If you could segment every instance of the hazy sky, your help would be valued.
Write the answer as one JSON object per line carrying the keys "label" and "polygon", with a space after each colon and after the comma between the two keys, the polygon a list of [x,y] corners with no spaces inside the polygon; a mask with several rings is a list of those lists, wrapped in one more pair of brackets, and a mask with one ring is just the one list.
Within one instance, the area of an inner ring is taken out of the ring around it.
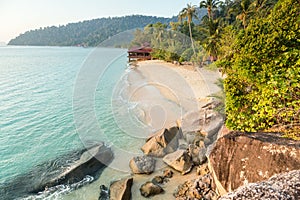
{"label": "hazy sky", "polygon": [[54,25],[63,25],[68,23],[103,17],[121,16],[134,14],[153,15],[157,16],[170,17],[177,14],[188,3],[199,6],[200,0],[0,0],[0,42],[7,42],[11,39],[28,30],[35,29],[42,27]]}

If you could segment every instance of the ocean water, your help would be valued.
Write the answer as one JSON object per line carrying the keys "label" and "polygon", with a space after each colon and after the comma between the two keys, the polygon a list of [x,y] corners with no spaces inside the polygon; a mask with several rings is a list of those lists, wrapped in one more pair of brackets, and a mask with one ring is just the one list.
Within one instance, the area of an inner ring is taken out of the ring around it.
{"label": "ocean water", "polygon": [[[122,49],[96,48],[58,47],[0,47],[0,199],[11,199],[24,198],[22,191],[26,188],[39,183],[40,179],[58,170],[79,156],[81,151],[93,143],[103,141],[114,148],[129,152],[129,154],[138,153],[138,146],[140,138],[133,139],[118,126],[118,112],[124,112],[115,105],[125,104],[128,108],[136,106],[127,102],[119,95],[114,93],[116,84],[126,77],[127,65],[126,50]],[[72,188],[72,186],[64,186],[54,189],[58,192],[51,194],[34,194],[24,199],[62,199],[66,194],[70,195],[73,189],[93,181],[93,177],[87,177]],[[75,192],[71,199],[82,199],[82,196],[77,198]]]}

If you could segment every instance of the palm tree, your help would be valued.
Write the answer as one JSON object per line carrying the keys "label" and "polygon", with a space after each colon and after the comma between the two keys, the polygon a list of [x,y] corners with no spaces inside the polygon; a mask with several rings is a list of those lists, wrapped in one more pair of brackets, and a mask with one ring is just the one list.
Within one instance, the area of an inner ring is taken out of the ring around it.
{"label": "palm tree", "polygon": [[187,4],[187,7],[182,9],[182,10],[179,14],[179,20],[181,23],[182,19],[187,19],[188,24],[189,26],[189,30],[190,36],[192,47],[194,54],[196,54],[192,35],[192,30],[191,25],[193,18],[198,18],[196,14],[196,6],[194,5],[192,6],[191,4]]}
{"label": "palm tree", "polygon": [[219,46],[221,33],[220,35],[221,23],[221,22],[219,18],[215,20],[212,20],[212,19],[205,16],[202,20],[202,24],[204,32],[206,32],[207,37],[203,45],[206,51],[209,55],[212,62],[217,59],[217,56],[219,52]]}
{"label": "palm tree", "polygon": [[208,16],[210,20],[213,16],[212,17],[213,11],[213,10],[217,8],[217,7],[221,2],[218,0],[204,0],[200,2],[200,8],[206,8],[207,10]]}

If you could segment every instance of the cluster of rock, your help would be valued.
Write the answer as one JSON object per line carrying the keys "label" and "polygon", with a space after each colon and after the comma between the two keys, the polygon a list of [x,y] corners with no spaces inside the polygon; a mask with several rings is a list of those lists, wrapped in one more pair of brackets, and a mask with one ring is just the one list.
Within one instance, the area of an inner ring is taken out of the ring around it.
{"label": "cluster of rock", "polygon": [[141,195],[145,197],[148,197],[163,193],[164,191],[161,185],[167,182],[169,178],[172,178],[173,172],[170,170],[166,170],[163,172],[163,176],[156,176],[151,180],[153,181],[148,181],[141,185],[140,190]]}
{"label": "cluster of rock", "polygon": [[187,181],[183,184],[178,186],[177,190],[175,191],[174,196],[178,199],[200,199],[211,200],[215,200],[219,199],[217,194],[213,189],[213,182],[212,178],[209,173],[205,175],[200,177],[196,179]]}
{"label": "cluster of rock", "polygon": [[[220,199],[297,199],[300,195],[300,141],[296,141],[288,139],[282,138],[281,134],[271,133],[248,133],[234,132],[219,130],[223,123],[223,118],[213,111],[215,104],[208,104],[198,112],[187,114],[180,125],[168,128],[158,132],[148,138],[142,148],[144,155],[135,157],[130,161],[129,166],[134,174],[151,174],[155,169],[155,165],[158,159],[162,159],[167,165],[184,175],[188,173],[196,166],[197,174],[191,179],[178,186],[173,195],[178,199],[200,199],[215,200],[221,195],[226,195]],[[163,186],[172,175],[165,174],[162,176],[157,176],[141,185],[140,192],[142,196],[147,197],[163,193]],[[121,191],[126,197],[120,199],[126,199],[130,196],[126,191],[130,191],[132,180],[129,179],[117,184],[116,191]],[[127,188],[121,190],[121,186]],[[113,192],[112,188],[109,193]],[[104,195],[108,193],[103,192]]]}
{"label": "cluster of rock", "polygon": [[[189,173],[192,170],[193,166],[197,166],[207,161],[205,141],[207,145],[212,141],[221,125],[222,125],[223,119],[212,111],[211,103],[207,105],[200,112],[190,113],[182,123],[186,127],[182,129],[181,124],[168,128],[162,130],[154,134],[146,140],[146,142],[141,148],[144,154],[144,155],[135,157],[130,160],[129,165],[134,174],[151,174],[155,169],[156,159],[162,159],[167,165],[183,174]],[[133,178],[131,177],[111,183],[109,190],[104,186],[100,186],[100,195],[99,200],[114,199],[130,199],[131,193],[131,189]],[[156,176],[150,181],[148,181],[141,185],[140,192],[142,196],[147,197],[163,193],[164,192],[162,185],[164,184],[172,177],[173,173],[171,170],[165,170],[162,176]],[[199,178],[197,181],[199,190],[204,186]],[[203,178],[206,186],[210,188],[211,182]],[[206,196],[212,194],[211,188],[207,194],[207,187],[204,192]],[[200,168],[199,173],[203,173]]]}
{"label": "cluster of rock", "polygon": [[275,175],[268,180],[256,183],[252,183],[246,186],[238,188],[235,192],[228,193],[228,194],[220,198],[220,200],[229,200],[234,199],[238,200],[243,199],[256,199],[267,200],[272,199],[276,200],[285,199],[296,200],[300,198],[300,170],[295,170],[287,173],[283,173],[278,175]]}
{"label": "cluster of rock", "polygon": [[216,105],[213,103],[209,103],[203,107],[200,111],[188,113],[183,119],[182,123],[178,123],[178,125],[158,132],[147,139],[145,144],[141,148],[145,155],[157,158],[163,158],[163,161],[168,165],[183,174],[189,173],[194,165],[199,165],[205,162],[207,158],[206,155],[207,148],[206,147],[216,140],[218,131],[223,123],[223,117],[213,110]]}

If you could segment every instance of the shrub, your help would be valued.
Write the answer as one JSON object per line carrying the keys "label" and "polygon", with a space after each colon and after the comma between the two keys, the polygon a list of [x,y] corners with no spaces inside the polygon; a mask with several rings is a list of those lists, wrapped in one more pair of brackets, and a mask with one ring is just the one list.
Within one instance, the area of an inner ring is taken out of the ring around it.
{"label": "shrub", "polygon": [[240,32],[236,40],[234,47],[234,55],[220,61],[218,65],[224,65],[227,76],[225,80],[226,102],[226,114],[227,116],[226,125],[230,128],[243,131],[250,131],[265,130],[275,125],[291,125],[294,123],[299,123],[300,107],[300,8],[298,0],[281,0],[277,4],[269,16],[265,18],[260,18],[250,21],[249,26]]}

